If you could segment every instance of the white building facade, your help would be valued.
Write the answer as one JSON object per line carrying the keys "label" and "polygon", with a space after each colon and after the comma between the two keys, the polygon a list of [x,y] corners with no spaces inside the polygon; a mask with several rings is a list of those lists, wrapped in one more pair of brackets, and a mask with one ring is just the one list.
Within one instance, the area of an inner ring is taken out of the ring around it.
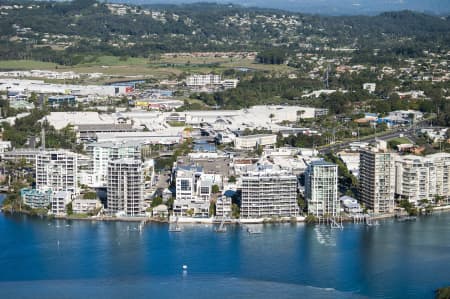
{"label": "white building facade", "polygon": [[398,157],[395,162],[396,177],[395,188],[395,192],[398,197],[402,199],[406,199],[410,202],[416,205],[422,200],[432,201],[437,195],[446,198],[450,198],[450,154],[446,153],[438,153],[423,157],[410,155],[406,156]]}
{"label": "white building facade", "polygon": [[335,164],[323,161],[314,161],[309,164],[305,174],[305,197],[307,201],[308,213],[318,217],[328,216],[333,217],[339,216],[340,212],[340,204],[338,196],[338,175],[337,171],[338,167]]}
{"label": "white building facade", "polygon": [[246,219],[252,219],[278,217],[297,217],[299,210],[297,202],[297,176],[281,172],[268,171],[260,170],[262,171],[248,172],[241,177],[241,200],[240,217]]}
{"label": "white building facade", "polygon": [[69,191],[75,194],[78,192],[78,171],[77,154],[66,151],[41,151],[36,156],[36,189],[43,191],[50,189],[54,192],[59,191]]}
{"label": "white building facade", "polygon": [[198,167],[185,167],[181,168],[177,168],[175,176],[176,184],[176,198],[174,202],[174,216],[204,218],[209,217],[209,210],[211,202],[212,188],[216,184],[219,188],[222,184],[220,175],[216,174],[207,174],[203,172],[202,168]]}
{"label": "white building facade", "polygon": [[92,159],[89,171],[92,176],[92,185],[96,187],[103,187],[107,185],[108,163],[111,161],[121,159],[128,159],[141,160],[141,144],[136,142],[102,142],[100,143],[95,143],[87,145],[86,149],[88,154]]}
{"label": "white building facade", "polygon": [[394,163],[395,155],[383,150],[372,149],[370,150],[363,150],[360,152],[359,187],[359,191],[360,201],[364,204],[366,208],[371,209],[375,214],[392,213],[395,207],[394,197],[395,189],[395,170]]}
{"label": "white building facade", "polygon": [[198,86],[198,87],[210,85],[219,85],[223,82],[221,82],[221,76],[219,75],[210,74],[206,75],[196,75],[188,76],[186,79],[186,85],[190,87]]}
{"label": "white building facade", "polygon": [[245,150],[249,150],[253,149],[257,146],[271,146],[276,144],[277,139],[277,135],[273,134],[259,134],[255,135],[252,135],[236,137],[234,141],[235,143],[235,148],[238,149]]}
{"label": "white building facade", "polygon": [[67,206],[72,200],[72,196],[73,196],[72,192],[66,191],[58,191],[53,194],[53,196],[51,200],[51,213],[56,216],[63,216],[67,215]]}

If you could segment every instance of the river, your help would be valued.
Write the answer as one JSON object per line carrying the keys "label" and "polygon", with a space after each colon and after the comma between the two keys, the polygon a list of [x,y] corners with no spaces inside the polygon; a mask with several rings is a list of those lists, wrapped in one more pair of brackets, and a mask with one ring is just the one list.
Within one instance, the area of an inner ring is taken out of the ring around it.
{"label": "river", "polygon": [[[0,213],[0,298],[233,298],[364,298],[433,298],[435,288],[450,285],[450,213],[435,214],[410,222],[382,221],[379,226],[368,227],[361,224],[344,224],[344,230],[301,224],[265,224],[262,234],[249,235],[242,226],[231,226],[226,233],[215,233],[213,225],[185,225],[182,232],[170,233],[166,224],[148,224],[139,233],[137,223],[63,220],[51,220],[23,215],[6,215]],[[182,265],[189,267],[183,272]]]}

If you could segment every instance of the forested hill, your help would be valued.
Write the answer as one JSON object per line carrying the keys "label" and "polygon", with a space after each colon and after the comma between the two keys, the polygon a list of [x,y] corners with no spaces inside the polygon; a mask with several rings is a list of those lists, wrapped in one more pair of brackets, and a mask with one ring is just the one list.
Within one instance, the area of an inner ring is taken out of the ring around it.
{"label": "forested hill", "polygon": [[48,2],[42,1],[14,2],[2,0],[0,4],[0,59],[33,59],[56,62],[62,64],[75,64],[80,62],[85,54],[96,54],[122,56],[147,57],[155,53],[197,51],[258,51],[270,48],[278,48],[288,53],[296,53],[304,51],[327,51],[334,48],[352,48],[363,52],[375,49],[391,51],[397,55],[418,56],[426,49],[447,50],[450,46],[450,18],[434,16],[407,11],[383,13],[377,16],[351,16],[331,17],[301,14],[277,10],[245,8],[234,5],[200,4],[173,6],[133,6],[121,7],[89,0],[77,0],[70,2]]}

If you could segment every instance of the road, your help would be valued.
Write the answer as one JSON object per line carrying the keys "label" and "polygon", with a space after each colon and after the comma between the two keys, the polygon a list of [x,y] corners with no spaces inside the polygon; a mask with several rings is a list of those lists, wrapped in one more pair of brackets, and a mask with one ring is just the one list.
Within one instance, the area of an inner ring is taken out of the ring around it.
{"label": "road", "polygon": [[[339,143],[327,145],[320,148],[319,151],[322,154],[326,154],[332,152],[337,152],[346,148],[352,143],[357,142],[372,142],[376,140],[374,139],[381,140],[388,140],[396,138],[402,136],[408,138],[415,141],[416,136],[416,132],[418,129],[429,128],[428,121],[431,119],[426,119],[415,124],[414,126],[405,128],[405,127],[394,128],[394,129],[386,132],[377,134],[377,136],[372,136],[349,140]],[[436,126],[431,128],[437,128]]]}

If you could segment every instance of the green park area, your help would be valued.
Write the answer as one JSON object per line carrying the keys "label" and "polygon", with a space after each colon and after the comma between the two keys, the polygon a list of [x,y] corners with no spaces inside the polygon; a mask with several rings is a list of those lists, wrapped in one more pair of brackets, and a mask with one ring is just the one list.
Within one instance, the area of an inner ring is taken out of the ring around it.
{"label": "green park area", "polygon": [[54,63],[31,60],[0,60],[0,71],[13,70],[47,70],[64,72],[69,71],[80,73],[101,73],[116,78],[153,78],[157,79],[166,78],[173,78],[179,76],[184,73],[201,73],[205,74],[213,72],[220,73],[228,69],[239,68],[245,68],[262,71],[285,73],[293,72],[295,69],[285,65],[281,65],[259,64],[250,59],[240,58],[204,57],[164,57],[142,58],[109,56],[86,56],[82,62],[72,66],[58,65]]}

